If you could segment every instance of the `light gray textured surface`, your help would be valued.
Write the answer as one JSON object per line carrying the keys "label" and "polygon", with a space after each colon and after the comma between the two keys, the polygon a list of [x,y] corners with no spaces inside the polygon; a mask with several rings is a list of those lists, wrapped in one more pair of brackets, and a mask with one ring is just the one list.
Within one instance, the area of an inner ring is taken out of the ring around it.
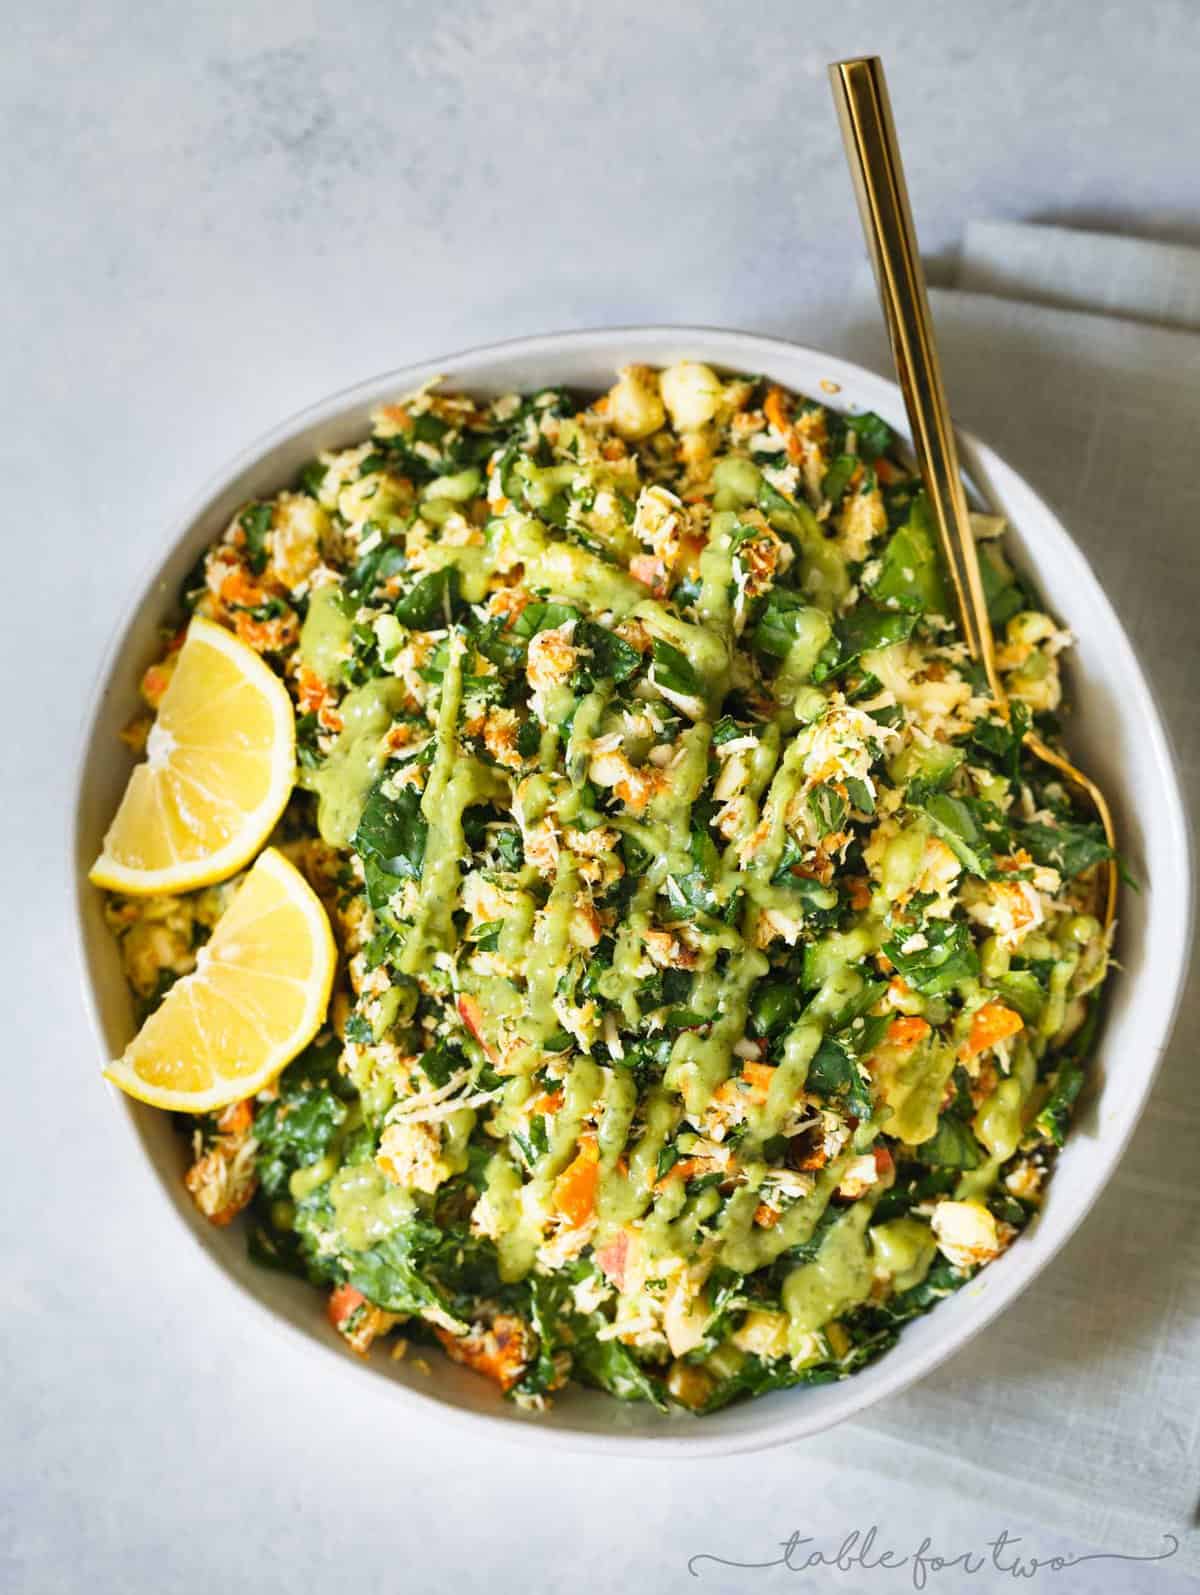
{"label": "light gray textured surface", "polygon": [[[1051,218],[1200,243],[1200,170],[1195,163],[1200,14],[1192,4],[788,4],[370,4],[153,7],[117,0],[103,7],[7,5],[0,75],[3,383],[0,465],[8,482],[8,607],[2,645],[11,706],[5,758],[10,918],[4,946],[9,1037],[0,1089],[9,1148],[0,1214],[3,1408],[0,1442],[0,1580],[15,1591],[200,1591],[227,1577],[260,1592],[342,1583],[418,1592],[484,1581],[493,1590],[555,1591],[577,1581],[645,1590],[792,1588],[780,1572],[687,1578],[692,1552],[765,1559],[794,1527],[833,1549],[848,1530],[878,1521],[884,1541],[904,1551],[927,1532],[946,1554],[980,1546],[1002,1526],[984,1495],[859,1471],[853,1434],[834,1434],[801,1451],[660,1469],[557,1458],[549,1465],[424,1429],[408,1432],[311,1379],[308,1364],[254,1336],[177,1234],[105,1107],[72,989],[61,869],[70,751],[101,642],[174,509],[234,450],[280,416],[366,373],[467,344],[559,326],[652,319],[722,323],[822,340],[862,252],[822,72],[826,60],[866,48],[885,54],[925,246],[946,255],[970,216]],[[1055,1590],[1182,1590],[1177,1575],[1100,1563],[1042,1577]],[[831,1590],[908,1588],[903,1576],[829,1574]],[[1046,1557],[1065,1545],[1044,1527],[1024,1530],[1028,1547]]]}

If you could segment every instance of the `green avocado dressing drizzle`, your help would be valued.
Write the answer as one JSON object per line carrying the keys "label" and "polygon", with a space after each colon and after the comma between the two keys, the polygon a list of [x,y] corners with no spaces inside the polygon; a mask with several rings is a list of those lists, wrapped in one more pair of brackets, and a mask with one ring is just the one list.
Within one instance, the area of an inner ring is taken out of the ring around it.
{"label": "green avocado dressing drizzle", "polygon": [[397,965],[402,973],[412,975],[426,970],[437,953],[453,951],[456,939],[452,915],[459,902],[461,857],[464,851],[463,814],[470,805],[506,795],[508,782],[494,770],[474,758],[463,758],[458,748],[457,726],[462,697],[463,658],[466,650],[461,638],[453,635],[442,685],[436,730],[437,753],[422,797],[421,811],[428,825],[417,907]]}
{"label": "green avocado dressing drizzle", "polygon": [[833,1222],[825,1234],[816,1259],[789,1272],[781,1291],[782,1303],[789,1318],[789,1348],[794,1356],[803,1352],[802,1338],[863,1301],[869,1293],[873,1279],[873,1261],[866,1234],[876,1201],[870,1194],[861,1197]]}
{"label": "green avocado dressing drizzle", "polygon": [[554,884],[545,908],[537,919],[527,957],[526,974],[526,1014],[525,1033],[531,1041],[543,1041],[559,1026],[554,1004],[559,976],[566,963],[570,926],[577,890],[577,875],[572,856],[564,850],[560,853]]}
{"label": "green avocado dressing drizzle", "polygon": [[318,796],[318,830],[324,840],[334,847],[347,848],[351,843],[370,791],[383,769],[388,754],[383,739],[405,702],[406,690],[402,682],[389,676],[371,680],[349,692],[339,706],[343,727],[325,761],[315,769],[300,771],[299,783]]}

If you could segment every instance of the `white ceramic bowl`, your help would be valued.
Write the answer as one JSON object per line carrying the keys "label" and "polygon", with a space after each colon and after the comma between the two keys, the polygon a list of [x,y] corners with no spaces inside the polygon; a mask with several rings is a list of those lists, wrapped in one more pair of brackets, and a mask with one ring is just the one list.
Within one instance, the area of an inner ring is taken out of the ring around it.
{"label": "white ceramic bowl", "polygon": [[[506,1430],[522,1443],[624,1452],[710,1454],[781,1444],[837,1423],[927,1374],[999,1313],[1032,1281],[1074,1231],[1110,1177],[1145,1102],[1168,1037],[1187,964],[1191,924],[1191,870],[1184,808],[1159,712],[1125,633],[1085,559],[1046,504],[984,444],[961,437],[963,465],[979,502],[1008,517],[1017,563],[1035,576],[1048,605],[1078,636],[1070,676],[1077,708],[1070,725],[1070,745],[1113,800],[1124,853],[1144,887],[1123,893],[1120,960],[1090,1089],[1051,1184],[1045,1210],[1013,1247],[963,1290],[905,1328],[898,1345],[875,1364],[840,1384],[780,1392],[699,1420],[684,1414],[665,1416],[588,1391],[565,1392],[548,1414],[531,1418],[503,1400],[491,1384],[435,1355],[429,1377],[384,1356],[361,1363],[347,1355],[323,1317],[323,1296],[303,1283],[250,1264],[240,1230],[215,1230],[196,1213],[181,1185],[186,1149],[167,1115],[112,1094],[182,1226],[216,1264],[203,1314],[245,1304],[261,1354],[269,1355],[269,1329],[282,1330],[316,1351],[313,1376],[370,1381],[385,1412],[395,1396],[432,1414]],[[841,408],[875,410],[904,435],[905,417],[898,388],[854,365],[787,342],[730,332],[687,328],[640,328],[541,336],[469,352],[370,380],[287,421],[237,460],[164,541],[164,555],[127,614],[101,672],[81,760],[75,834],[79,934],[86,999],[103,1057],[117,1056],[132,1034],[133,1016],[116,949],[86,875],[125,783],[131,760],[116,735],[135,711],[139,674],[156,653],[156,628],[174,611],[182,578],[246,498],[277,492],[321,448],[343,446],[367,434],[371,408],[444,372],[452,386],[488,394],[560,384],[597,392],[612,383],[615,368],[634,360],[661,366],[687,356],[730,370],[764,373],[791,389],[826,397]]]}

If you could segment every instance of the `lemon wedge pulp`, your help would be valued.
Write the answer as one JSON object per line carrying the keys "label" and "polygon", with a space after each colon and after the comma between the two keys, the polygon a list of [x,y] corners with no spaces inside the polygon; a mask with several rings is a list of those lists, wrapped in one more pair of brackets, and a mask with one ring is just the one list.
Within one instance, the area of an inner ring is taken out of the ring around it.
{"label": "lemon wedge pulp", "polygon": [[287,803],[295,778],[295,721],[286,686],[254,651],[224,628],[198,617],[192,620],[147,743],[147,759],[136,766],[89,878],[99,886],[133,895],[182,892],[226,879],[243,867],[262,847]]}
{"label": "lemon wedge pulp", "polygon": [[297,869],[277,849],[266,849],[248,873],[200,954],[196,970],[176,981],[122,1056],[104,1071],[107,1078],[129,1094],[156,1107],[195,1114],[222,1107],[260,1091],[309,1043],[325,1019],[337,957],[329,922],[321,902]]}

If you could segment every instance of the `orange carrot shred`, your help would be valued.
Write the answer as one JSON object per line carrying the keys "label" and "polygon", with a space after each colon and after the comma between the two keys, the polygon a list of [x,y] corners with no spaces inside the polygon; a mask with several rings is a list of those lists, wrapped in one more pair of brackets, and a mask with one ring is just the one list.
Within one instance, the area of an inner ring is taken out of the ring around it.
{"label": "orange carrot shred", "polygon": [[906,1050],[913,1048],[928,1036],[931,1028],[927,1021],[917,1016],[899,1016],[891,1021],[887,1031],[888,1040],[899,1047]]}
{"label": "orange carrot shred", "polygon": [[567,1221],[571,1229],[580,1227],[591,1218],[595,1210],[599,1156],[597,1143],[594,1135],[581,1138],[577,1155],[556,1179],[553,1194],[555,1208]]}
{"label": "orange carrot shred", "polygon": [[959,1051],[961,1056],[974,1057],[1020,1031],[1024,1026],[1024,1022],[1018,1013],[1001,1003],[992,1001],[987,1003],[974,1014],[967,1040]]}

